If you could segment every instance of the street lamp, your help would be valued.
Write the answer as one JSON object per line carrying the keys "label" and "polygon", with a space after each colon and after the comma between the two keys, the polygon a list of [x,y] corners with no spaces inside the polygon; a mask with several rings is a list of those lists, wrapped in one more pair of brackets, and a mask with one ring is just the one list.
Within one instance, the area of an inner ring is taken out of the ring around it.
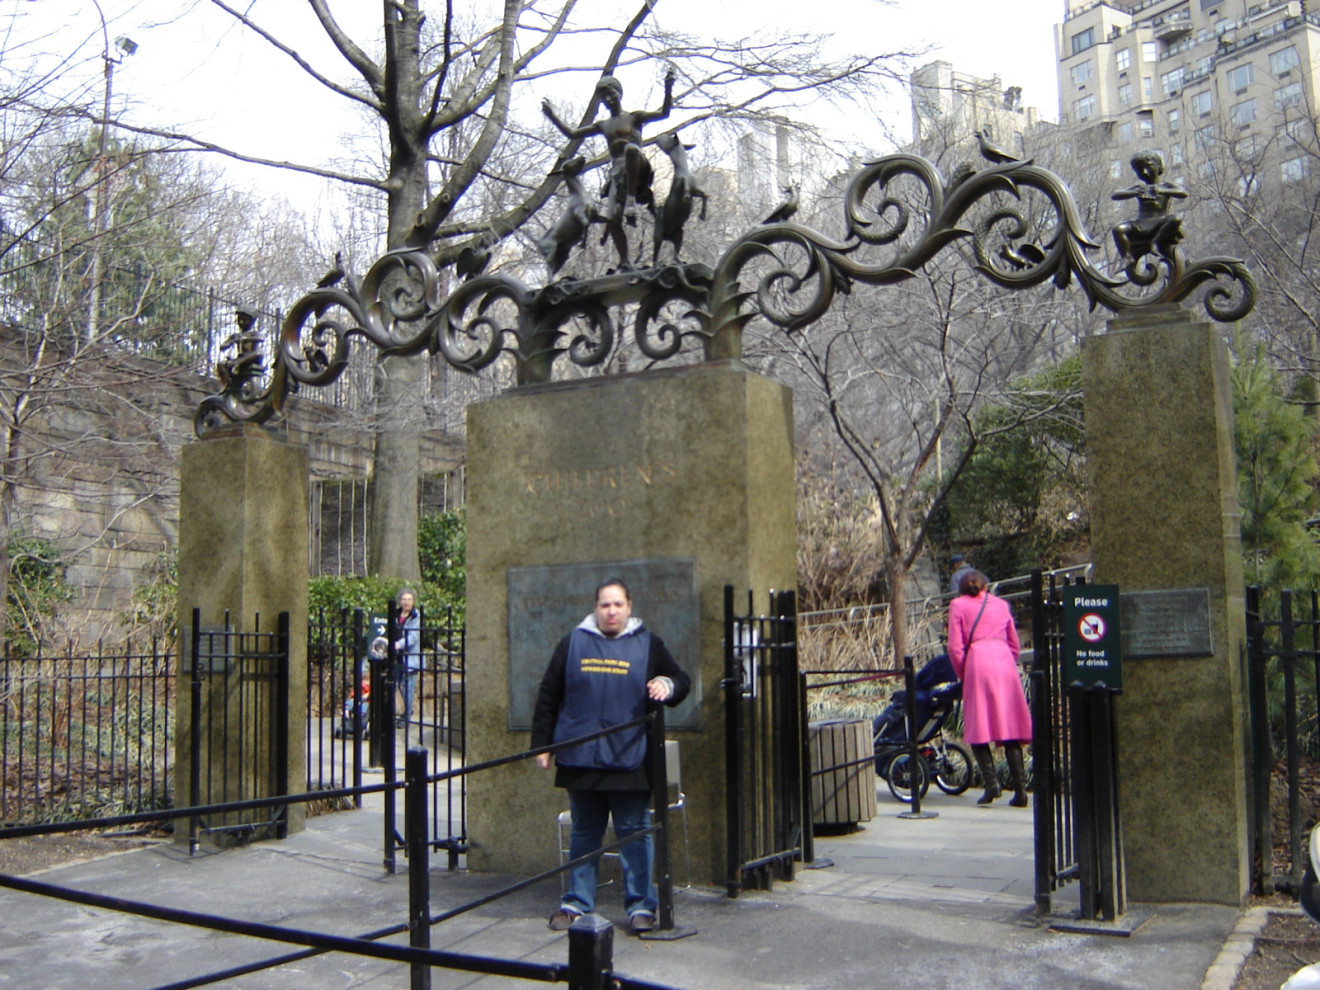
{"label": "street lamp", "polygon": [[86,336],[86,342],[90,344],[96,339],[100,313],[104,262],[102,242],[108,226],[108,210],[109,202],[106,169],[107,135],[110,117],[114,67],[125,57],[133,55],[139,46],[129,38],[121,35],[114,40],[114,50],[121,52],[119,60],[113,56],[106,20],[98,0],[92,0],[101,22],[103,39],[104,95],[91,204],[93,230],[91,267]]}

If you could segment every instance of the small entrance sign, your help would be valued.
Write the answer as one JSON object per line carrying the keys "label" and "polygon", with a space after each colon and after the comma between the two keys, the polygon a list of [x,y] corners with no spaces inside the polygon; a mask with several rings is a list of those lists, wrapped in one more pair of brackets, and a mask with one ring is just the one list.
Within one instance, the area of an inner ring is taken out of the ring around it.
{"label": "small entrance sign", "polygon": [[1119,605],[1119,588],[1115,585],[1078,585],[1065,588],[1063,600],[1064,662],[1064,682],[1069,687],[1100,688],[1116,692],[1122,690]]}

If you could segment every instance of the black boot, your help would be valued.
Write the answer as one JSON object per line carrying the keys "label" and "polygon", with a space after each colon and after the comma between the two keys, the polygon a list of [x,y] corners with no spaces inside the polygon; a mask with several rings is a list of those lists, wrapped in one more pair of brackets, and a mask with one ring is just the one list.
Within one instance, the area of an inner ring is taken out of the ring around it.
{"label": "black boot", "polygon": [[1029,804],[1026,789],[1023,751],[1020,742],[1009,742],[1004,744],[1004,750],[1011,776],[1014,794],[1009,803],[1014,807],[1025,807]]}
{"label": "black boot", "polygon": [[1002,791],[998,778],[995,763],[988,744],[973,744],[971,748],[976,759],[981,772],[985,789],[983,794],[977,801],[978,805],[987,805],[1000,796]]}

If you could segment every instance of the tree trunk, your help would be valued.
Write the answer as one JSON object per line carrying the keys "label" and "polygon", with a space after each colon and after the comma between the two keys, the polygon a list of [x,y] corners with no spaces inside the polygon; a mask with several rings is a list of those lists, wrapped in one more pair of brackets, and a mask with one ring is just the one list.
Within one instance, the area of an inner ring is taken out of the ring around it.
{"label": "tree trunk", "polygon": [[[370,506],[368,572],[413,580],[420,580],[417,538],[420,455],[419,430],[424,429],[423,400],[429,364],[425,354],[414,357],[383,357],[378,360],[376,380],[376,433]],[[425,204],[427,188],[426,143],[419,100],[423,85],[418,58],[422,18],[416,0],[408,0],[392,10],[386,5],[386,35],[392,69],[388,76],[390,151],[387,203],[387,246],[392,249],[406,246],[415,233],[414,224]]]}
{"label": "tree trunk", "polygon": [[411,358],[389,357],[380,360],[377,378],[377,423],[370,504],[368,569],[370,573],[393,576],[415,581],[421,577],[417,543],[420,454],[419,431],[425,427],[421,399],[427,366],[425,356]]}
{"label": "tree trunk", "polygon": [[896,667],[901,667],[909,649],[906,607],[907,603],[907,572],[901,553],[891,545],[886,549],[885,564],[886,578],[889,588],[891,637],[894,653],[894,663]]}

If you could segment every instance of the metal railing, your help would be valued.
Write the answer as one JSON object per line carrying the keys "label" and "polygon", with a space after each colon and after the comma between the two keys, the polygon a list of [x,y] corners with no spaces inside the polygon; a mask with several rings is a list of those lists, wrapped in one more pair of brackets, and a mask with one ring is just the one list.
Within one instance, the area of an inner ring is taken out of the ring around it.
{"label": "metal railing", "polygon": [[[428,754],[421,747],[408,750],[404,780],[310,794],[276,796],[175,809],[158,813],[114,816],[69,826],[25,826],[0,828],[0,840],[74,830],[80,827],[117,828],[154,819],[216,819],[274,806],[282,819],[291,805],[326,797],[359,799],[363,794],[404,792],[405,846],[409,860],[408,921],[352,937],[182,909],[69,888],[29,878],[0,874],[0,887],[132,915],[297,946],[297,950],[171,983],[176,990],[208,985],[289,964],[331,951],[408,964],[412,988],[429,990],[433,968],[543,982],[566,982],[570,990],[671,990],[668,986],[632,979],[612,971],[613,926],[601,919],[585,915],[569,929],[567,965],[435,950],[430,947],[431,927],[553,877],[625,845],[657,834],[655,862],[659,899],[657,937],[676,937],[673,905],[663,711],[657,708],[642,718],[597,732],[441,774],[427,774]],[[453,776],[462,777],[551,753],[609,734],[626,731],[646,723],[655,821],[650,826],[595,851],[470,902],[433,914],[431,902],[427,789]],[[380,940],[408,932],[408,946],[384,943]],[[387,833],[393,830],[392,801],[386,801]]]}
{"label": "metal railing", "polygon": [[11,823],[89,818],[112,811],[134,811],[167,807],[171,802],[174,666],[173,649],[154,640],[146,644],[76,653],[71,645],[64,653],[50,653],[39,646],[34,656],[15,656],[7,650],[0,660],[0,821]]}
{"label": "metal railing", "polygon": [[[1303,787],[1301,769],[1304,753],[1313,764],[1320,755],[1320,712],[1316,709],[1320,690],[1320,593],[1282,590],[1271,603],[1261,587],[1248,587],[1246,596],[1248,651],[1248,701],[1252,748],[1249,830],[1252,852],[1253,892],[1264,895],[1280,889],[1298,892],[1307,863],[1307,837],[1314,822],[1302,814]],[[1286,794],[1287,821],[1284,841],[1275,843],[1272,790]]]}

